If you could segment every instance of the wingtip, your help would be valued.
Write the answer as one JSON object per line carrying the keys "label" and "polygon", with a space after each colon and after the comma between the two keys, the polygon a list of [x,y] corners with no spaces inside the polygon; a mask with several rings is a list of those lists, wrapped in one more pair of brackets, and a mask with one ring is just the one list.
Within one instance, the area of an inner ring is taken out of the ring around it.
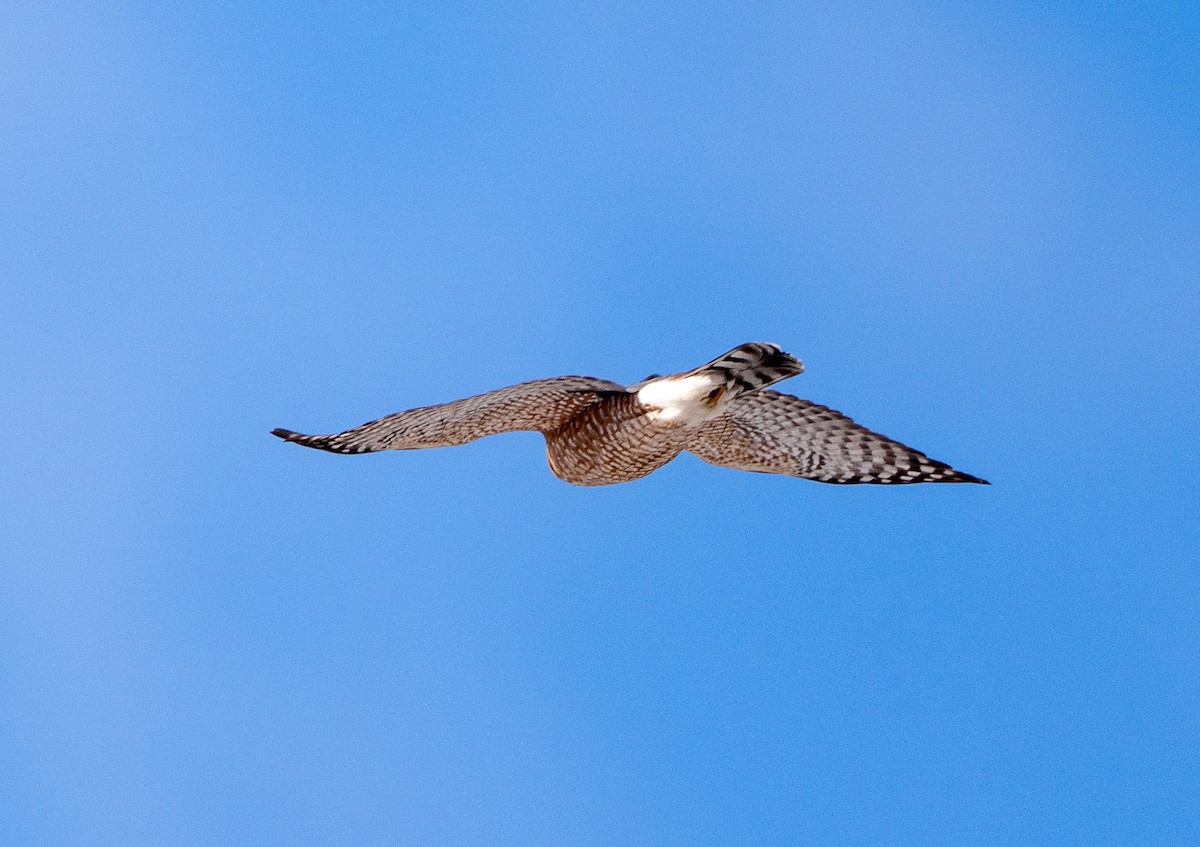
{"label": "wingtip", "polygon": [[292,441],[299,435],[298,433],[281,428],[276,428],[271,430],[271,434],[286,441]]}

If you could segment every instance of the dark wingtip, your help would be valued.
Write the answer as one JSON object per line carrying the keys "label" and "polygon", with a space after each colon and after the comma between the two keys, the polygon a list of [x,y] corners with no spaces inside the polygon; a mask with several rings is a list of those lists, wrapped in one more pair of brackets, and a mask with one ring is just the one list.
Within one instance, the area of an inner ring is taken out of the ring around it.
{"label": "dark wingtip", "polygon": [[992,485],[989,481],[960,471],[956,471],[956,477],[952,480],[956,482],[972,483],[986,485]]}
{"label": "dark wingtip", "polygon": [[373,450],[351,445],[336,445],[332,443],[334,436],[326,435],[308,435],[280,428],[272,429],[271,434],[288,442],[295,443],[301,446],[342,454],[356,454],[368,452],[373,452]]}

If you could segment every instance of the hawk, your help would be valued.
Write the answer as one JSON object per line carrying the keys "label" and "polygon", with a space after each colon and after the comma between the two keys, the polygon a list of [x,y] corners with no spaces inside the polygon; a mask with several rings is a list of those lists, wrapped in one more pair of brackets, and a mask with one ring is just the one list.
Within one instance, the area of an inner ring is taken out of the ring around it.
{"label": "hawk", "polygon": [[564,376],[526,382],[453,402],[398,412],[337,434],[311,436],[277,428],[271,434],[300,445],[345,454],[459,445],[501,432],[536,431],[544,434],[550,468],[557,477],[576,486],[598,486],[641,479],[687,450],[714,465],[758,472],[787,475],[829,483],[899,484],[929,482],[989,483],[861,426],[840,413],[819,404],[768,389],[769,385],[803,373],[803,363],[771,343],[746,343],[693,370],[664,376],[654,375],[628,386],[593,377]]}

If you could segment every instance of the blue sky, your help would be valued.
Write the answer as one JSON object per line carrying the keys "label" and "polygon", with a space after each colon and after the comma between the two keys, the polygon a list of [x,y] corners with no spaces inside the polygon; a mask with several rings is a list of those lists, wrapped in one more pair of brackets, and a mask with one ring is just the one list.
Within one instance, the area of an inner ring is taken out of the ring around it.
{"label": "blue sky", "polygon": [[[0,402],[7,442],[0,492],[0,839],[5,844],[279,845],[1179,844],[1200,828],[1200,623],[1195,468],[1200,301],[1200,15],[1193,4],[434,4],[16,4],[0,10]],[[550,475],[538,436],[516,433],[449,450],[345,458],[293,448],[267,435],[272,426],[319,432],[537,377],[576,372],[627,381],[696,365],[745,340],[777,341],[809,366],[788,388],[992,482],[994,486],[839,487],[715,469],[687,456],[634,485],[576,490]]]}

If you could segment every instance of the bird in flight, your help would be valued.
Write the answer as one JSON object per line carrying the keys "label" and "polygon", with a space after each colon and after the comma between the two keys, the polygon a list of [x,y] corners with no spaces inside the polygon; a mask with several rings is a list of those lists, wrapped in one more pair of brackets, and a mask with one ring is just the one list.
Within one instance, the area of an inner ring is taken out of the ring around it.
{"label": "bird in flight", "polygon": [[460,445],[486,436],[509,431],[538,431],[545,437],[550,468],[562,481],[581,486],[598,486],[641,479],[687,450],[710,464],[743,470],[792,476],[830,483],[900,484],[930,482],[988,483],[859,425],[837,411],[766,387],[804,372],[802,362],[772,344],[751,341],[693,370],[664,376],[655,375],[629,386],[593,377],[564,376],[526,382],[457,401],[398,412],[337,434],[307,435],[276,428],[272,434],[292,443],[336,453],[351,454]]}

